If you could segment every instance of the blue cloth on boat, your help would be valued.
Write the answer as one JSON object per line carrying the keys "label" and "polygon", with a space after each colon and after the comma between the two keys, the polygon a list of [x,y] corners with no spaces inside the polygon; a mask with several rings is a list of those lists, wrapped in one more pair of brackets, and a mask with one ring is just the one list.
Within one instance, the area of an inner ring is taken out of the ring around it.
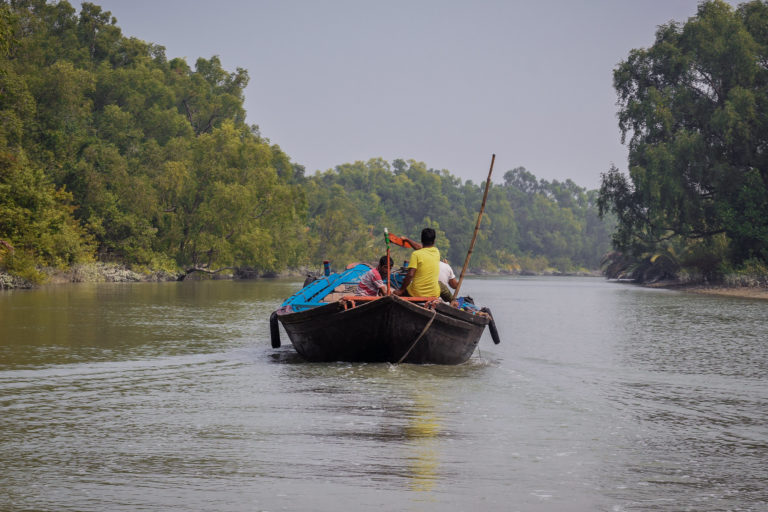
{"label": "blue cloth on boat", "polygon": [[475,305],[473,299],[467,296],[468,297],[458,297],[457,300],[459,309],[473,314],[480,312],[480,308]]}

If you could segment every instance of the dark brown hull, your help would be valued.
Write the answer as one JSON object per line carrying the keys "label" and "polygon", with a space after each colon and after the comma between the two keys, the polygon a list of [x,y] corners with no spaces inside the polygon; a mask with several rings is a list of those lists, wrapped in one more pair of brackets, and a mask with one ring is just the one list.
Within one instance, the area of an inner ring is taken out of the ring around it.
{"label": "dark brown hull", "polygon": [[302,312],[277,311],[277,315],[297,352],[308,361],[318,362],[339,361],[362,362],[377,362],[454,365],[464,363],[471,357],[489,320],[485,315],[474,315],[443,304],[438,304],[435,310],[426,309],[395,296],[388,296],[345,310],[342,304],[337,302]]}

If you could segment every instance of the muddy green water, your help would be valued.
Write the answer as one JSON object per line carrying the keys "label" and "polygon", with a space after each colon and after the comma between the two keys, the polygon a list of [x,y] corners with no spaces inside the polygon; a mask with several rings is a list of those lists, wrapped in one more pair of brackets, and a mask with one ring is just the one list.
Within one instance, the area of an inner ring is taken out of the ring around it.
{"label": "muddy green water", "polygon": [[761,511],[768,510],[768,302],[689,295],[663,290],[651,290],[586,278],[497,278],[466,280],[462,288],[495,313],[503,344],[494,347],[487,332],[469,363],[455,367],[372,364],[305,364],[286,340],[278,351],[269,347],[268,315],[300,282],[284,280],[238,282],[72,285],[29,291],[0,292],[0,510],[103,511],[177,510],[254,511],[302,510],[421,511]]}

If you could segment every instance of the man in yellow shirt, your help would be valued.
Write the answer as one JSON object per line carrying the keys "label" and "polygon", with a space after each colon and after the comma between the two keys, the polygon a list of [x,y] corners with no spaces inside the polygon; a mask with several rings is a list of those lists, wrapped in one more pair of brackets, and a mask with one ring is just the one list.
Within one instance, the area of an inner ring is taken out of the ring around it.
{"label": "man in yellow shirt", "polygon": [[438,282],[440,263],[440,252],[434,245],[436,235],[433,228],[424,228],[421,233],[422,247],[412,253],[408,267],[408,271],[404,279],[402,287],[394,293],[414,297],[440,297],[440,287]]}

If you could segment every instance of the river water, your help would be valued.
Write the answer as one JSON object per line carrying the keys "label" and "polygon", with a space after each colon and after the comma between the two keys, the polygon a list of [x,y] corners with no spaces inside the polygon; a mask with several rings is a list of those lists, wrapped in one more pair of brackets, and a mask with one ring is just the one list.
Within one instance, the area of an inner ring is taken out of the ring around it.
{"label": "river water", "polygon": [[258,511],[298,510],[421,511],[765,511],[768,504],[768,302],[692,295],[612,283],[594,278],[491,278],[465,280],[463,290],[493,310],[503,342],[495,347],[486,332],[470,363],[453,367],[375,364],[308,364],[297,357],[284,334],[280,350],[270,347],[268,316],[301,283],[289,280],[76,285],[0,293],[0,510],[103,511],[175,510]]}

